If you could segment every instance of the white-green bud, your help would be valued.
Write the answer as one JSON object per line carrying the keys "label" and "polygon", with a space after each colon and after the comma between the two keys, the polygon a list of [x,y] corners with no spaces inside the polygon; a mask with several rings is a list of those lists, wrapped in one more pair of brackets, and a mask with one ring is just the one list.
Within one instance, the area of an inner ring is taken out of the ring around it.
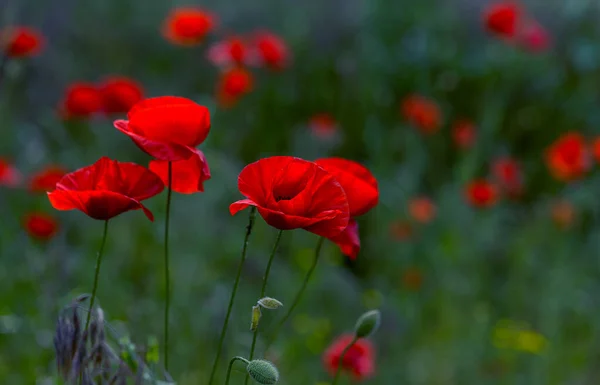
{"label": "white-green bud", "polygon": [[379,310],[372,310],[363,314],[357,321],[355,328],[355,334],[356,338],[365,338],[369,336],[375,332],[378,328],[380,323],[381,315]]}
{"label": "white-green bud", "polygon": [[258,304],[264,308],[267,309],[274,310],[284,305],[278,300],[270,297],[264,297],[258,301]]}
{"label": "white-green bud", "polygon": [[255,331],[258,327],[260,319],[262,315],[259,304],[252,307],[252,312],[251,327],[251,331]]}
{"label": "white-green bud", "polygon": [[275,365],[268,361],[264,360],[257,359],[257,360],[250,361],[246,368],[249,375],[257,382],[264,385],[269,385],[276,384],[279,379],[279,373]]}

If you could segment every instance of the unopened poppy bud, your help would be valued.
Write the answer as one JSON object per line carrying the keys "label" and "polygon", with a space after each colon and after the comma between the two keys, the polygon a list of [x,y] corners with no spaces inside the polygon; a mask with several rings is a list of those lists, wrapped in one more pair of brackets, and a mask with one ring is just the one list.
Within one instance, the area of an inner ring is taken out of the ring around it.
{"label": "unopened poppy bud", "polygon": [[264,360],[257,359],[252,361],[248,364],[246,369],[250,376],[258,383],[268,385],[277,383],[279,379],[279,373],[277,369],[271,362]]}
{"label": "unopened poppy bud", "polygon": [[267,309],[274,310],[284,305],[278,300],[270,297],[264,297],[258,301],[258,304],[264,308]]}
{"label": "unopened poppy bud", "polygon": [[259,304],[252,307],[252,312],[251,327],[251,331],[255,331],[258,327],[259,322],[262,315]]}
{"label": "unopened poppy bud", "polygon": [[359,318],[356,324],[355,329],[355,334],[356,338],[364,338],[369,336],[375,332],[379,327],[381,315],[379,310],[373,310],[365,313]]}

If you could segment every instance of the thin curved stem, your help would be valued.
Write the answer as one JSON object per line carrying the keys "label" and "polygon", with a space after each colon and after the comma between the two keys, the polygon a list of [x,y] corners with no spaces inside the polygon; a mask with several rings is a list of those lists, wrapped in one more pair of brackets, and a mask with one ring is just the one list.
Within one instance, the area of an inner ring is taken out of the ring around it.
{"label": "thin curved stem", "polygon": [[[279,230],[278,234],[267,265],[263,279],[263,283],[261,289],[261,293],[259,299],[264,297],[269,276],[273,260],[279,245],[283,232],[283,230]],[[253,333],[253,338],[249,358],[251,360],[253,359],[256,346],[257,339],[259,327],[257,326]],[[247,375],[245,380],[245,384],[248,384],[249,376]]]}
{"label": "thin curved stem", "polygon": [[170,297],[170,281],[169,258],[169,248],[168,244],[169,240],[169,228],[170,210],[172,190],[172,162],[168,161],[168,185],[166,209],[164,249],[165,280],[165,298],[164,321],[164,359],[165,371],[168,371],[168,347],[169,337],[168,333],[169,329],[169,319]]}
{"label": "thin curved stem", "polygon": [[300,302],[306,289],[308,284],[317,265],[320,255],[321,250],[325,239],[324,237],[320,237],[318,241],[315,249],[313,262],[308,271],[306,276],[300,289],[297,293],[294,299],[292,305],[288,309],[285,315],[275,328],[274,332],[273,332],[267,345],[267,349],[275,341],[279,332],[291,315]]}
{"label": "thin curved stem", "polygon": [[237,357],[233,357],[230,362],[229,365],[226,378],[225,385],[228,385],[229,383],[231,373],[233,365],[236,360],[238,360],[243,361],[247,366],[250,362],[248,360],[242,357],[236,356]]}
{"label": "thin curved stem", "polygon": [[352,341],[345,347],[340,356],[337,369],[332,385],[336,385],[340,375],[344,358],[349,349],[357,342],[358,338],[354,337]]}
{"label": "thin curved stem", "polygon": [[239,282],[246,257],[248,242],[254,223],[256,215],[256,208],[252,206],[249,217],[249,222],[247,226],[241,255],[241,259],[239,263],[235,280],[230,298],[226,316],[222,328],[218,346],[216,355],[211,372],[209,381],[209,385],[213,384],[215,375],[224,341],[230,316],[233,306]]}
{"label": "thin curved stem", "polygon": [[103,235],[99,251],[97,255],[92,293],[91,299],[90,300],[90,304],[89,311],[86,318],[85,331],[88,328],[96,296],[97,289],[99,277],[99,274],[103,253],[106,242],[108,229],[108,220],[105,220],[104,225]]}

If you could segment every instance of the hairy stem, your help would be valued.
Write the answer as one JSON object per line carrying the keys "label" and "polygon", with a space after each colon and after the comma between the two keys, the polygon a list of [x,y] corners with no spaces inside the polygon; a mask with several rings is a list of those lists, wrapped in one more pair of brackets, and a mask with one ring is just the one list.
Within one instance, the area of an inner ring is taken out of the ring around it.
{"label": "hairy stem", "polygon": [[99,277],[99,274],[103,253],[106,242],[108,229],[108,220],[105,220],[104,225],[103,235],[99,251],[97,255],[92,293],[90,301],[90,305],[88,314],[86,319],[85,330],[88,328],[96,296],[97,289]]}
{"label": "hairy stem", "polygon": [[332,385],[336,385],[340,375],[343,364],[343,360],[346,354],[351,347],[357,342],[358,338],[354,337],[352,341],[345,347],[340,356],[337,369]]}
{"label": "hairy stem", "polygon": [[229,365],[226,378],[225,385],[228,385],[229,383],[231,373],[234,362],[238,360],[243,361],[247,366],[249,363],[250,362],[246,359],[242,357],[236,356],[237,357],[233,357],[230,362]]}
{"label": "hairy stem", "polygon": [[168,185],[166,209],[164,249],[165,281],[165,298],[164,321],[164,361],[165,369],[168,373],[168,352],[169,334],[168,336],[169,328],[169,318],[170,296],[170,281],[169,258],[169,249],[168,245],[169,239],[169,226],[170,212],[172,189],[172,162],[168,161]]}

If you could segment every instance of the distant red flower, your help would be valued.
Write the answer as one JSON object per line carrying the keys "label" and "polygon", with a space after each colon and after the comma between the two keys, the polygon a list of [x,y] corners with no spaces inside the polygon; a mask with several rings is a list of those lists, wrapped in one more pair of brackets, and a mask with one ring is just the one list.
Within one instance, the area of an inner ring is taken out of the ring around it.
{"label": "distant red flower", "polygon": [[[193,156],[186,160],[172,161],[172,190],[184,194],[189,194],[204,191],[203,183],[211,178],[210,170],[204,154],[199,150],[197,150],[197,156]],[[165,185],[168,185],[168,161],[160,160],[152,160],[149,165],[150,170],[157,174],[161,178]]]}
{"label": "distant red flower", "polygon": [[36,55],[40,52],[44,42],[42,35],[35,29],[28,27],[10,27],[1,32],[0,41],[5,54],[9,57],[16,58],[30,57]]}
{"label": "distant red flower", "polygon": [[496,202],[498,197],[497,188],[486,180],[480,180],[476,180],[468,184],[466,190],[466,197],[468,202],[475,207],[482,208],[493,206]]}
{"label": "distant red flower", "polygon": [[423,279],[423,274],[420,269],[414,267],[410,267],[403,271],[401,279],[404,287],[409,290],[414,291],[418,291],[422,287]]}
{"label": "distant red flower", "polygon": [[496,159],[492,166],[492,172],[496,181],[504,192],[509,196],[514,198],[520,196],[523,191],[523,177],[519,163],[514,159],[507,157]]}
{"label": "distant red flower", "polygon": [[521,15],[521,9],[516,3],[510,2],[499,2],[501,3],[492,4],[486,11],[484,15],[484,20],[486,28],[492,33],[505,38],[512,38],[516,35],[518,27],[519,19]]}
{"label": "distant red flower", "polygon": [[70,210],[77,209],[94,219],[107,220],[127,211],[132,210],[142,209],[147,217],[152,221],[154,215],[140,202],[160,193],[164,188],[164,184],[158,176],[142,166],[133,163],[119,162],[102,156],[95,164],[80,169],[66,175],[58,182],[54,191],[48,193],[49,201],[56,210]]}
{"label": "distant red flower", "polygon": [[41,170],[33,175],[30,180],[29,187],[30,192],[46,192],[54,190],[56,185],[60,180],[67,172],[64,168],[57,166],[50,166]]}
{"label": "distant red flower", "polygon": [[584,137],[580,133],[574,132],[568,132],[559,138],[546,150],[545,157],[546,163],[552,175],[557,179],[563,181],[567,181],[580,178],[590,167],[590,155],[586,145]]}
{"label": "distant red flower", "polygon": [[408,121],[422,132],[426,134],[431,134],[437,132],[441,124],[441,112],[437,104],[431,100],[418,95],[410,95],[404,99],[401,105],[401,110],[404,117]]}
{"label": "distant red flower", "polygon": [[288,48],[284,40],[272,33],[266,31],[262,31],[255,34],[254,39],[254,43],[260,63],[264,66],[273,70],[281,70],[289,65],[290,57]]}
{"label": "distant red flower", "polygon": [[50,240],[58,231],[59,225],[55,218],[44,213],[34,212],[25,216],[23,223],[25,229],[31,237],[39,240],[46,241]]}
{"label": "distant red flower", "polygon": [[411,224],[407,221],[399,220],[391,223],[390,228],[390,234],[393,239],[397,241],[405,241],[411,238],[413,234],[413,229]]}
{"label": "distant red flower", "polygon": [[338,129],[338,125],[334,118],[330,114],[326,113],[319,113],[312,116],[309,122],[309,126],[312,132],[316,137],[324,139],[331,138],[337,133]]}
{"label": "distant red flower", "polygon": [[241,193],[247,198],[230,204],[230,213],[233,215],[249,206],[256,206],[260,214],[269,225],[282,230],[301,228],[321,236],[329,238],[339,235],[348,225],[349,217],[348,201],[341,185],[335,180],[333,176],[315,163],[298,158],[287,156],[277,156],[262,159],[247,166],[243,169],[238,178],[238,187]]}
{"label": "distant red flower", "polygon": [[600,135],[593,140],[591,149],[593,157],[595,158],[596,162],[600,164]]}
{"label": "distant red flower", "polygon": [[106,78],[99,88],[102,101],[103,109],[106,114],[116,114],[127,113],[134,105],[142,100],[144,96],[143,90],[140,84],[130,78],[119,76]]}
{"label": "distant red flower", "polygon": [[191,7],[183,7],[172,10],[167,17],[164,23],[162,32],[164,37],[173,44],[179,45],[192,46],[201,43],[209,32],[214,29],[216,22],[215,17],[210,13],[202,9]]}
{"label": "distant red flower", "polygon": [[471,121],[461,120],[454,123],[452,127],[452,137],[455,144],[458,148],[462,149],[466,149],[470,148],[474,145],[476,138],[476,130],[475,126]]}
{"label": "distant red flower", "polygon": [[431,222],[434,218],[436,214],[436,207],[434,203],[429,198],[425,197],[418,197],[410,200],[408,205],[408,209],[410,214],[416,222],[423,223],[423,224]]}
{"label": "distant red flower", "polygon": [[221,74],[217,87],[217,98],[221,106],[226,107],[230,107],[236,103],[242,96],[252,91],[254,80],[253,75],[248,71],[242,68],[233,68]]}
{"label": "distant red flower", "polygon": [[[359,339],[349,348],[344,357],[342,363],[342,370],[351,374],[355,380],[359,381],[366,379],[374,374],[375,368],[375,354],[374,349],[370,341],[365,339]],[[342,353],[347,346],[352,342],[354,336],[348,335],[344,335],[336,339],[323,354],[323,362],[328,372],[333,376],[337,371]]]}
{"label": "distant red flower", "polygon": [[250,60],[249,55],[250,55],[249,48],[246,42],[240,38],[234,36],[218,42],[209,48],[207,56],[210,62],[217,66],[222,67],[241,66],[245,64]]}
{"label": "distant red flower", "polygon": [[102,110],[102,97],[97,87],[91,83],[77,82],[67,88],[65,97],[59,109],[61,114],[64,119],[79,119],[88,118]]}
{"label": "distant red flower", "polygon": [[537,22],[532,21],[523,27],[520,33],[520,39],[521,43],[529,52],[536,53],[547,51],[550,47],[551,43],[551,39],[549,34],[547,30]]}
{"label": "distant red flower", "polygon": [[551,208],[551,215],[552,219],[556,225],[562,229],[566,229],[570,227],[573,223],[575,218],[575,210],[573,204],[566,200],[562,200],[554,203]]}
{"label": "distant red flower", "polygon": [[[378,204],[379,193],[377,180],[367,168],[356,162],[341,158],[325,158],[314,161],[315,163],[333,175],[343,188],[347,197],[349,208],[349,213],[352,218],[365,214]],[[340,234],[329,239],[338,245],[343,253],[352,259],[355,259],[360,249],[360,240],[358,232],[358,225],[354,219],[351,219],[346,229]]]}
{"label": "distant red flower", "polygon": [[21,179],[21,175],[17,169],[9,162],[5,159],[0,158],[0,186],[15,187],[20,183]]}

